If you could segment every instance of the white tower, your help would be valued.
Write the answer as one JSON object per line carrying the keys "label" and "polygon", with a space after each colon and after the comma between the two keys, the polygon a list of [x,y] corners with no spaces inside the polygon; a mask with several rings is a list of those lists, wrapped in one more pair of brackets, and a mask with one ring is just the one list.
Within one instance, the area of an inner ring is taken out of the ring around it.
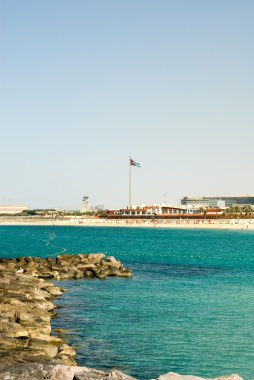
{"label": "white tower", "polygon": [[86,213],[84,212],[90,211],[89,198],[88,196],[83,196],[81,209],[80,212],[82,213]]}

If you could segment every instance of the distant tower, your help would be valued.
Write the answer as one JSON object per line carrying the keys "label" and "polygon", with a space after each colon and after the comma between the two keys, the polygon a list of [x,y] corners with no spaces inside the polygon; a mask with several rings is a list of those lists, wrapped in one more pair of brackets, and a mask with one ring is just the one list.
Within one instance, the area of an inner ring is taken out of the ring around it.
{"label": "distant tower", "polygon": [[82,213],[86,212],[90,210],[89,199],[89,197],[87,196],[83,196],[81,209],[80,212]]}

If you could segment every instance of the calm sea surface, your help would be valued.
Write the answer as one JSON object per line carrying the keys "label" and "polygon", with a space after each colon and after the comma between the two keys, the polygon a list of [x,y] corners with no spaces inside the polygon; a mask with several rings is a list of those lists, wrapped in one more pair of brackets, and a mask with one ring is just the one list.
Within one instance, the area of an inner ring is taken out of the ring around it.
{"label": "calm sea surface", "polygon": [[254,233],[250,231],[234,231],[163,229],[92,227],[10,227],[0,226],[0,257],[35,256],[55,256],[61,253],[80,253],[101,252],[118,257],[125,265],[134,269],[134,276],[132,280],[112,278],[105,281],[89,280],[62,281],[58,284],[71,290],[56,301],[64,308],[59,309],[58,316],[53,322],[53,327],[62,327],[68,329],[68,340],[77,350],[79,364],[104,369],[115,367],[140,379],[148,379],[169,371],[211,377],[233,373],[238,373],[246,379],[254,379]]}

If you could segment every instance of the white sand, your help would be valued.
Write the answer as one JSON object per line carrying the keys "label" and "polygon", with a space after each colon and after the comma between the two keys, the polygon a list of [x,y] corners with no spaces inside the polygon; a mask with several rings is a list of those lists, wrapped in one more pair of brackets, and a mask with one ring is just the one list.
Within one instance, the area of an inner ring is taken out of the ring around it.
{"label": "white sand", "polygon": [[81,226],[122,227],[136,227],[159,228],[194,228],[199,229],[203,228],[208,229],[237,229],[254,230],[254,219],[234,219],[226,220],[222,219],[218,220],[209,219],[199,220],[137,220],[114,220],[91,218],[67,218],[59,219],[31,217],[6,217],[2,216],[0,219],[0,226],[22,225],[47,226]]}

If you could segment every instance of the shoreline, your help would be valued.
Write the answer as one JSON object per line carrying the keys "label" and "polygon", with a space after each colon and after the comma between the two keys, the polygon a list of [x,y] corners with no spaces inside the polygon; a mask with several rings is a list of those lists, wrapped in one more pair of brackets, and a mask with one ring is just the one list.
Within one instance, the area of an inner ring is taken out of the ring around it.
{"label": "shoreline", "polygon": [[209,229],[232,230],[254,230],[254,219],[206,219],[182,220],[174,219],[170,220],[166,219],[149,219],[145,220],[135,219],[124,219],[120,220],[114,219],[104,219],[82,218],[71,218],[59,219],[43,218],[23,217],[0,217],[0,227],[3,226],[64,226],[87,227],[117,227],[140,228],[164,228],[171,229],[169,228],[186,229]]}

